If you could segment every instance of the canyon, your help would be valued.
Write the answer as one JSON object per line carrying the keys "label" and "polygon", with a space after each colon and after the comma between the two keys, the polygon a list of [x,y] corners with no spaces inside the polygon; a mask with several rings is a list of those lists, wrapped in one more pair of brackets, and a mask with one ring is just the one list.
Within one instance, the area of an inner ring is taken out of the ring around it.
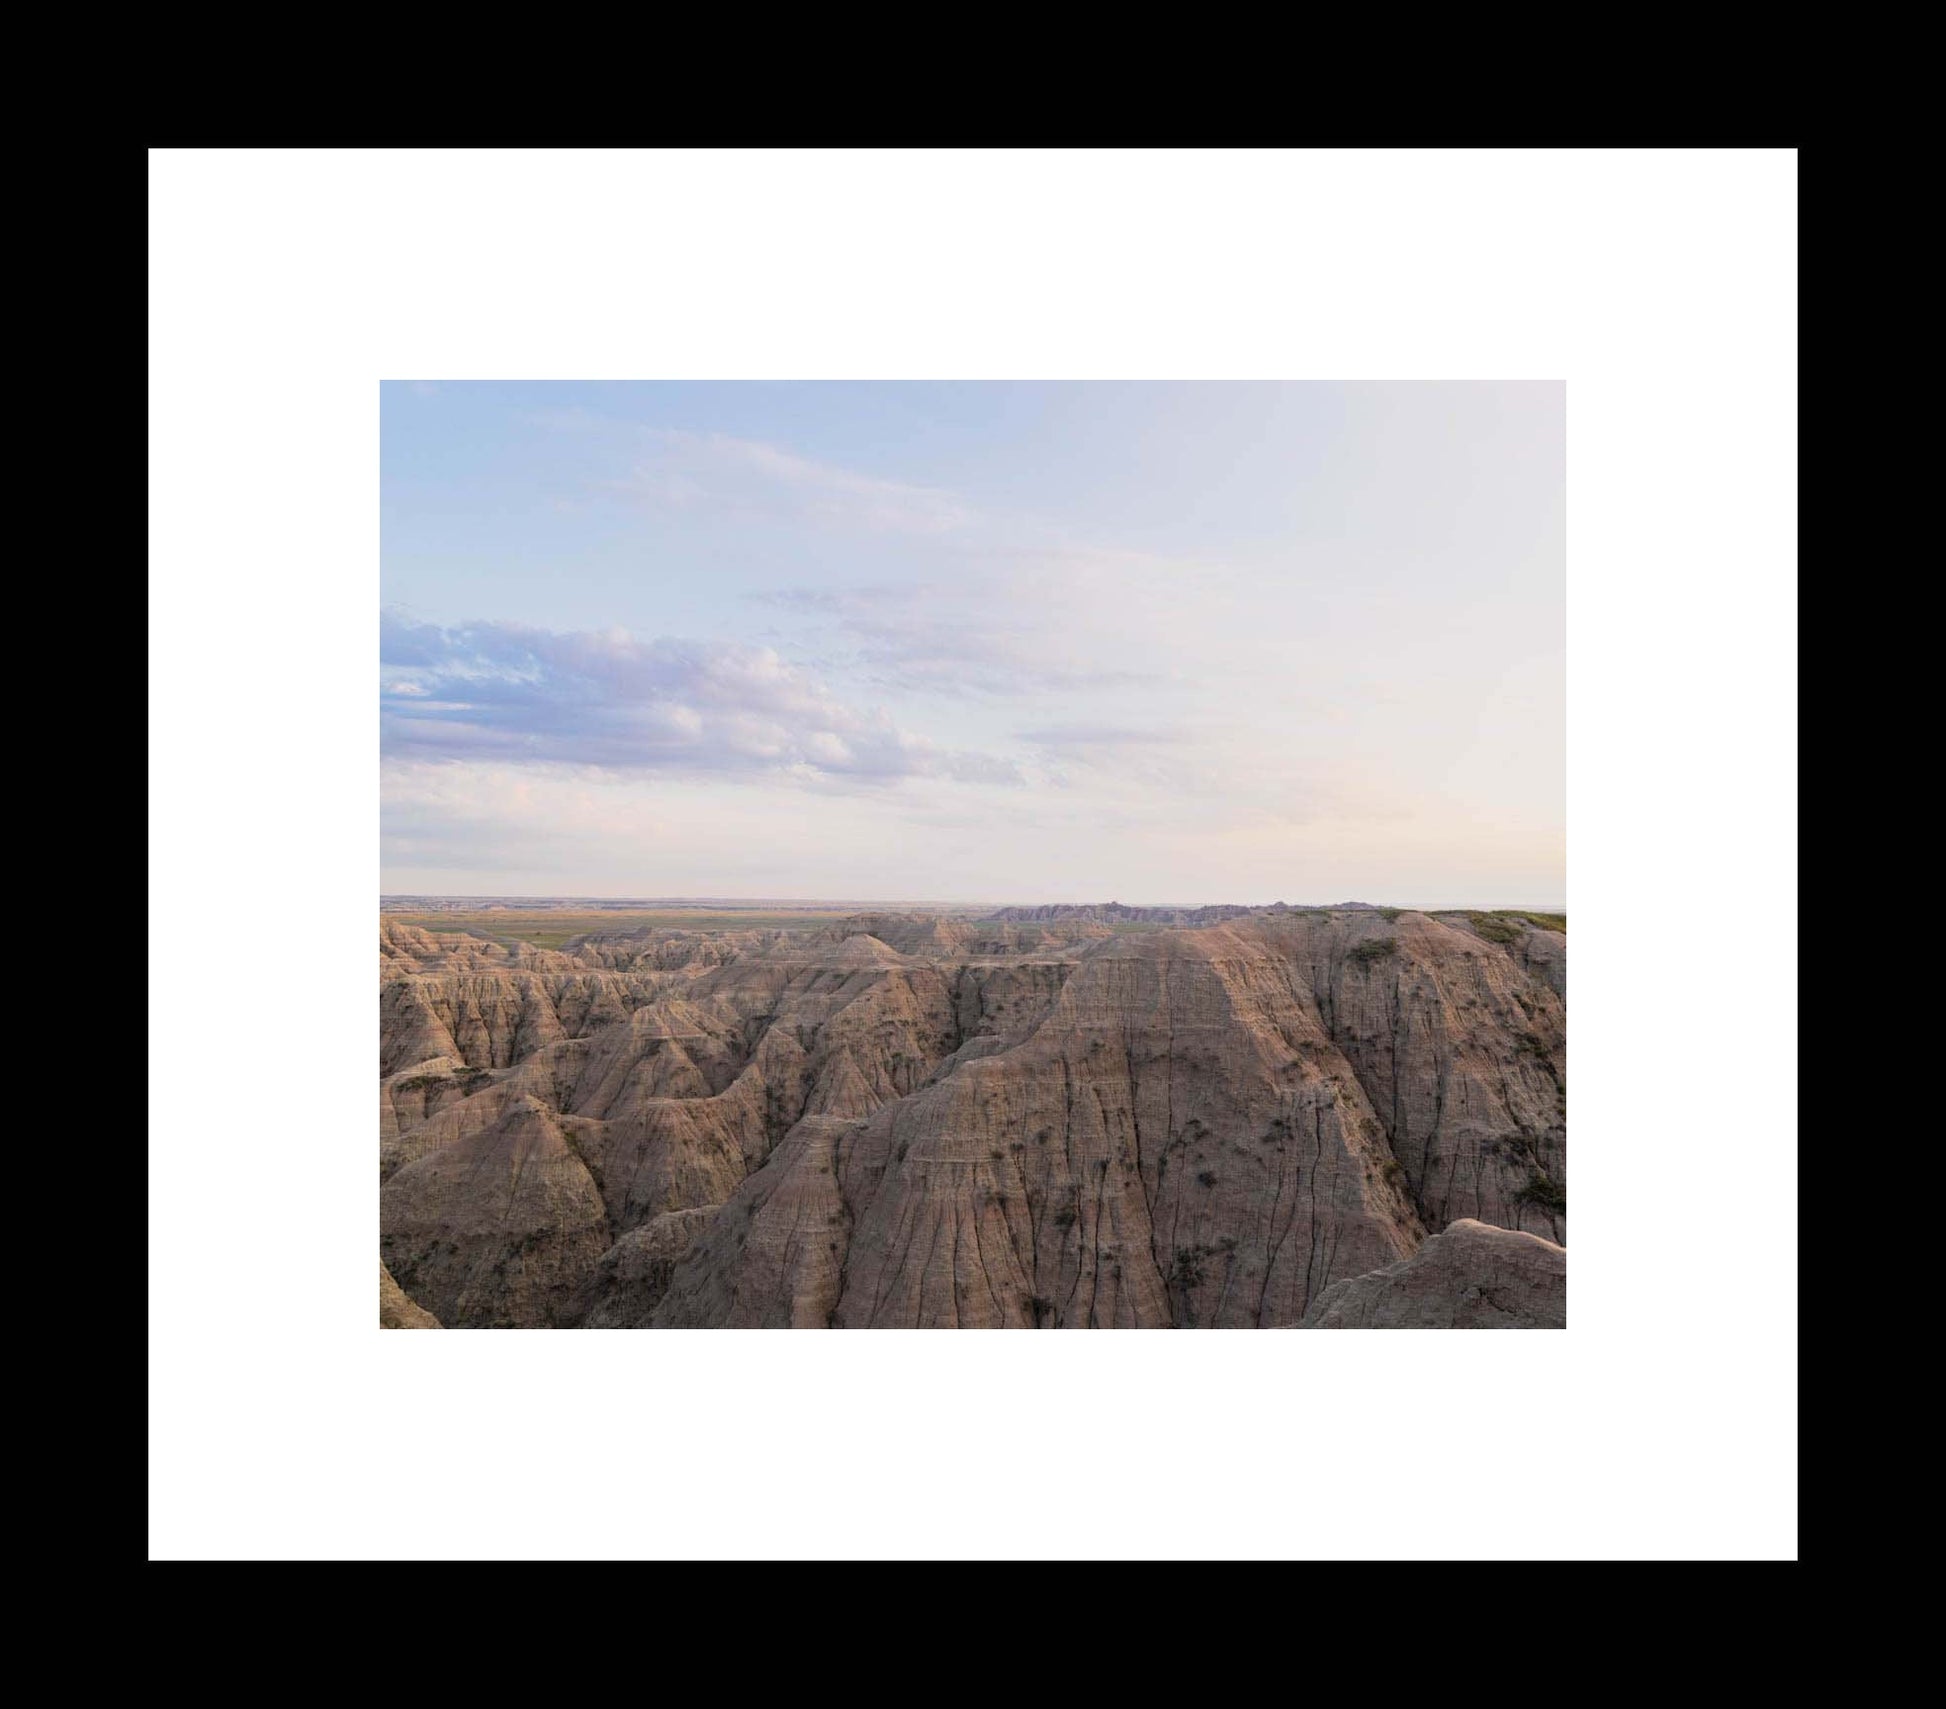
{"label": "canyon", "polygon": [[882,911],[781,929],[598,928],[551,946],[380,917],[380,1324],[421,1328],[1557,1328],[1566,1326],[1565,918],[1517,912],[1429,912],[1359,905],[1226,911],[1215,924],[1132,923],[1110,905],[1033,920]]}

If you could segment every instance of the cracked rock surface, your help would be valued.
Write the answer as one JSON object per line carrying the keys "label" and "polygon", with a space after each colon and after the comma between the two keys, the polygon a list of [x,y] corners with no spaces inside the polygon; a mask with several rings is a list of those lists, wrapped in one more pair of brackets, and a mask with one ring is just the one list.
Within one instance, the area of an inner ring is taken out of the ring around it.
{"label": "cracked rock surface", "polygon": [[1459,1328],[1504,1329],[1565,1327],[1565,1249],[1538,1236],[1500,1228],[1463,1218],[1425,1242],[1412,1256],[1378,1271],[1332,1284],[1309,1309],[1300,1328]]}
{"label": "cracked rock surface", "polygon": [[380,1133],[382,1321],[401,1327],[1211,1328],[1560,1326],[1565,1287],[1565,934],[1522,920],[1368,909],[1252,912],[1193,928],[1123,932],[1089,919],[976,923],[917,915],[866,915],[810,930],[601,932],[550,950],[381,922]]}

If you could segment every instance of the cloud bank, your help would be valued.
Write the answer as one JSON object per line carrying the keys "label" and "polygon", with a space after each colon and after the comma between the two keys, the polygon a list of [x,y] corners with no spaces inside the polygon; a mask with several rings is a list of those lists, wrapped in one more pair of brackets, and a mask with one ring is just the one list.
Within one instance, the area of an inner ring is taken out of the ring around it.
{"label": "cloud bank", "polygon": [[390,610],[381,616],[381,748],[388,757],[598,766],[623,772],[715,776],[793,776],[802,781],[876,786],[919,777],[989,784],[1018,784],[1021,776],[1011,760],[942,746],[896,725],[883,710],[847,705],[814,678],[767,648],[660,637],[642,641],[622,631],[561,633],[502,621],[439,627]]}

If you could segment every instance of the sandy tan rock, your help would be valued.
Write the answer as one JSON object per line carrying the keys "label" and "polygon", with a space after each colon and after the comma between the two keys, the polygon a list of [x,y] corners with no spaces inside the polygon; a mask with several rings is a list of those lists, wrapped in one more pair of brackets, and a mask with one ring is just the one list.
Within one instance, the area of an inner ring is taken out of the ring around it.
{"label": "sandy tan rock", "polygon": [[676,1269],[652,1320],[655,1327],[829,1327],[842,1287],[850,1218],[835,1176],[839,1143],[857,1124],[815,1115],[797,1123],[766,1167],[745,1182],[709,1225],[700,1242]]}
{"label": "sandy tan rock", "polygon": [[1413,1256],[1373,1273],[1339,1281],[1324,1291],[1302,1320],[1305,1328],[1505,1329],[1566,1327],[1566,1255],[1563,1248],[1539,1237],[1463,1218],[1425,1242]]}
{"label": "sandy tan rock", "polygon": [[665,1294],[677,1262],[684,1257],[717,1216],[718,1207],[704,1207],[662,1214],[630,1231],[602,1255],[591,1278],[581,1326],[588,1328],[648,1328],[655,1309]]}
{"label": "sandy tan rock", "polygon": [[1364,1086],[1429,1229],[1467,1216],[1565,1241],[1565,1008],[1560,998],[1502,946],[1442,919],[1404,912],[1257,918],[1239,925],[1285,955],[1310,992],[1324,1026]]}
{"label": "sandy tan rock", "polygon": [[677,1277],[655,1318],[661,1326],[832,1321],[840,1327],[1069,1327],[1254,1326],[1296,1322],[1316,1289],[1408,1253],[1423,1235],[1360,1086],[1274,957],[1251,939],[1218,930],[1105,941],[1073,969],[1046,1017],[1009,1048],[956,1052],[952,1072],[859,1123],[804,1123],[763,1171],[743,1186]]}
{"label": "sandy tan rock", "polygon": [[1332,1285],[1390,1267],[1439,1230],[1468,1217],[1565,1239],[1565,937],[1533,926],[1377,910],[1248,913],[1214,926],[1117,936],[1093,922],[995,924],[880,914],[805,931],[600,933],[551,952],[389,926],[381,936],[381,1156],[384,1253],[402,1283],[451,1325],[654,1322],[659,1326],[1261,1327],[1298,1324]]}
{"label": "sandy tan rock", "polygon": [[438,1319],[412,1301],[398,1285],[388,1269],[381,1263],[381,1278],[380,1328],[385,1329],[437,1329],[441,1327]]}
{"label": "sandy tan rock", "polygon": [[564,1322],[587,1274],[613,1241],[601,1196],[554,1114],[531,1098],[521,1098],[489,1128],[401,1167],[381,1189],[381,1252],[387,1266],[403,1286],[449,1327],[534,1327]]}

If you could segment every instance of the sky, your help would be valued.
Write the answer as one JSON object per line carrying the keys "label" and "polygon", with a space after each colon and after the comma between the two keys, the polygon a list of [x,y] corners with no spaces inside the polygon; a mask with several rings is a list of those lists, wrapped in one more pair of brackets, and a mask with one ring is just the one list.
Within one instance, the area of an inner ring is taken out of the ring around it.
{"label": "sky", "polygon": [[1565,391],[1559,383],[399,383],[381,386],[381,888],[385,893],[1187,904],[1366,901],[1421,906],[1565,906]]}

